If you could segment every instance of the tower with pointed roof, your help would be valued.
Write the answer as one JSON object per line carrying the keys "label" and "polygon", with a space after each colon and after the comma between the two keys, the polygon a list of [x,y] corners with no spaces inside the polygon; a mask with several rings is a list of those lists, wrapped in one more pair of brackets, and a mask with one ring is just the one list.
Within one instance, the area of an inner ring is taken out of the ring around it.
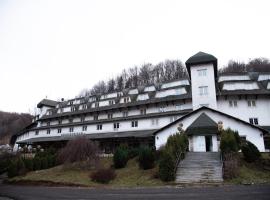
{"label": "tower with pointed roof", "polygon": [[186,66],[191,80],[192,92],[192,102],[193,110],[195,110],[203,106],[209,107],[215,109],[217,109],[216,91],[215,81],[217,77],[217,58],[212,55],[202,52],[198,52],[198,53],[189,58],[186,62]]}

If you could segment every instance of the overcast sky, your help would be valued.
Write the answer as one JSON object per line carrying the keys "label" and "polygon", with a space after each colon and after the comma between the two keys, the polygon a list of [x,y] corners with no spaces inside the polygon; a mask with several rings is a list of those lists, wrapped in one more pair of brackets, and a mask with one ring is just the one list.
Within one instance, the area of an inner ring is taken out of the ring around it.
{"label": "overcast sky", "polygon": [[1,95],[0,102],[0,110],[16,112],[28,112],[33,109],[40,100],[46,97],[55,100],[62,98],[74,98],[83,88],[90,88],[100,80],[105,80],[120,73],[122,69],[149,62],[155,64],[166,59],[178,59],[184,62],[191,56],[199,51],[210,53],[218,58],[219,66],[224,66],[231,58],[242,62],[255,57],[270,57],[270,1],[226,0],[196,0],[189,0],[185,1],[177,0],[148,0],[120,1],[114,0],[80,1],[54,0],[50,1],[26,0],[16,1],[0,0],[0,91]]}

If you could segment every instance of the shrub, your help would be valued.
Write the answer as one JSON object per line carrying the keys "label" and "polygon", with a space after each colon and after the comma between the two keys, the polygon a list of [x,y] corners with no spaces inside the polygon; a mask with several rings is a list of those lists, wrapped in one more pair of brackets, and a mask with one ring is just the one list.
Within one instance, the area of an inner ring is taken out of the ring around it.
{"label": "shrub", "polygon": [[74,139],[69,141],[65,147],[59,152],[57,159],[59,163],[70,163],[86,161],[90,162],[90,164],[94,163],[95,165],[100,156],[98,156],[99,150],[97,144],[91,141],[85,137],[78,137]]}
{"label": "shrub", "polygon": [[221,139],[220,148],[222,153],[225,154],[223,153],[238,152],[239,150],[239,146],[238,146],[235,134],[235,132],[230,129],[226,129],[228,130],[223,131],[221,135]]}
{"label": "shrub", "polygon": [[165,149],[171,153],[174,159],[176,159],[177,155],[181,152],[181,153],[185,153],[187,151],[188,143],[188,139],[187,135],[183,133],[183,134],[176,133],[176,134],[169,136],[169,137],[165,146]]}
{"label": "shrub", "polygon": [[175,163],[173,157],[170,152],[169,152],[165,150],[161,153],[161,157],[159,163],[159,176],[162,181],[173,181],[175,178],[174,168]]}
{"label": "shrub", "polygon": [[28,171],[33,171],[34,168],[33,159],[24,159],[24,163],[25,167]]}
{"label": "shrub", "polygon": [[40,170],[41,168],[41,159],[39,157],[35,157],[33,160],[34,168],[34,170]]}
{"label": "shrub", "polygon": [[54,167],[56,163],[55,160],[55,155],[51,155],[47,157],[48,161],[48,168]]}
{"label": "shrub", "polygon": [[41,169],[47,169],[48,167],[48,157],[44,157],[40,159],[41,161]]}
{"label": "shrub", "polygon": [[15,160],[14,160],[9,164],[8,171],[8,177],[10,178],[14,177],[18,175],[17,165],[17,161]]}
{"label": "shrub", "polygon": [[139,148],[132,148],[128,150],[128,158],[131,159],[139,155]]}
{"label": "shrub", "polygon": [[147,147],[142,147],[140,150],[139,154],[139,158],[138,159],[140,168],[144,169],[144,170],[153,168],[154,167],[155,157],[154,151],[151,148]]}
{"label": "shrub", "polygon": [[14,160],[15,156],[16,155],[7,152],[3,152],[1,153],[0,154],[0,174],[1,174],[7,171],[10,164],[13,158]]}
{"label": "shrub", "polygon": [[111,180],[115,179],[116,175],[115,171],[114,170],[109,168],[110,169],[100,169],[95,172],[93,172],[90,176],[91,180],[99,183],[108,184]]}
{"label": "shrub", "polygon": [[128,159],[128,151],[124,148],[118,147],[115,152],[113,157],[114,167],[117,168],[122,168],[126,166]]}
{"label": "shrub", "polygon": [[223,178],[226,179],[231,179],[237,177],[239,170],[239,160],[238,153],[234,153],[234,152],[232,153],[225,153],[223,156]]}
{"label": "shrub", "polygon": [[248,141],[246,141],[243,145],[242,143],[242,147],[241,147],[243,155],[244,155],[244,159],[248,162],[253,162],[258,160],[261,156],[260,152],[259,151],[256,146],[252,143]]}

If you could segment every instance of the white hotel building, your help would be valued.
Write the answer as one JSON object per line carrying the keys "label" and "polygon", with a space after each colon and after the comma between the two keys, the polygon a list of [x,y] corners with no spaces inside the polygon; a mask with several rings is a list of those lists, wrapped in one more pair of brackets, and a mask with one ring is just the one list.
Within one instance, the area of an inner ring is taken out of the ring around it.
{"label": "white hotel building", "polygon": [[218,151],[218,125],[238,131],[240,136],[254,143],[261,152],[266,151],[266,140],[269,134],[270,126],[270,73],[242,73],[226,74],[218,76],[217,71],[217,59],[209,54],[200,52],[186,60],[186,65],[190,79],[183,79],[161,84],[128,89],[117,92],[68,100],[59,102],[45,99],[38,103],[39,115],[35,117],[33,123],[24,129],[21,133],[17,135],[16,144],[21,145],[40,145],[46,147],[52,145],[59,147],[63,145],[69,140],[78,135],[83,135],[92,140],[98,141],[104,152],[112,152],[121,142],[131,146],[150,145],[159,148],[166,143],[168,137],[176,132],[179,125],[185,130],[189,137],[189,150],[197,152],[212,151]]}

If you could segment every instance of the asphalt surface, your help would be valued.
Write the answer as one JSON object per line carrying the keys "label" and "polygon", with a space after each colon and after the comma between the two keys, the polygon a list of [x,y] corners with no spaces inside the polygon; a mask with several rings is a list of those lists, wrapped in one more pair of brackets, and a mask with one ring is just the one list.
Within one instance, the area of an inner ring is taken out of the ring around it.
{"label": "asphalt surface", "polygon": [[164,200],[175,199],[192,200],[190,199],[209,200],[219,199],[226,200],[270,200],[270,185],[237,186],[200,187],[182,188],[172,187],[168,188],[164,187],[160,188],[148,188],[126,189],[101,189],[103,188],[95,189],[88,188],[68,187],[58,187],[28,186],[0,185],[0,200],[8,199],[29,200],[35,200],[39,199],[43,200],[47,199],[54,200],[72,199],[73,200],[78,199],[82,200],[85,199],[120,200],[125,199],[134,200],[143,199]]}

